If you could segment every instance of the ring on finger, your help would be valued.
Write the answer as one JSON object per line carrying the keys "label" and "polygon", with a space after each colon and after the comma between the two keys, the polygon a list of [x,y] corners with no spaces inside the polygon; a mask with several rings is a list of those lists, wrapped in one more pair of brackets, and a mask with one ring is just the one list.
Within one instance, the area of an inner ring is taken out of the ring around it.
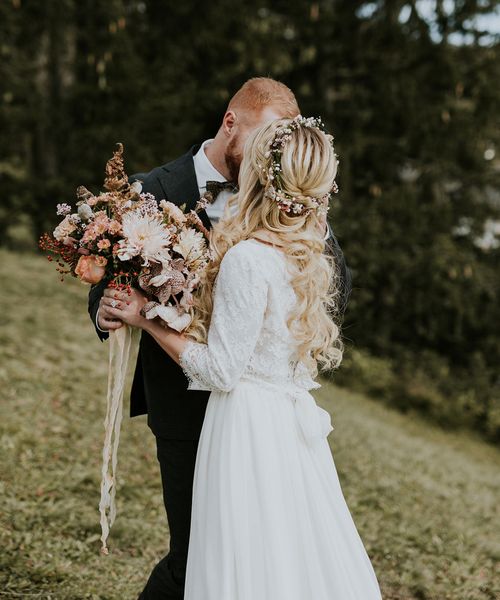
{"label": "ring on finger", "polygon": [[114,308],[118,308],[120,304],[118,300],[112,299],[110,303],[110,305]]}

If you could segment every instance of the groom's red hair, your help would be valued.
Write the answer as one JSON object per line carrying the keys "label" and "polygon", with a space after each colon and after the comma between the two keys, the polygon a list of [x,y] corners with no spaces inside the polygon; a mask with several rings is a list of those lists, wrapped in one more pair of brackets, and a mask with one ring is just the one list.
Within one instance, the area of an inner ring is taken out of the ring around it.
{"label": "groom's red hair", "polygon": [[258,115],[267,107],[276,108],[283,118],[293,118],[300,113],[299,107],[294,94],[285,84],[270,78],[262,77],[257,77],[248,80],[236,93],[230,101],[227,110],[243,109],[244,111],[253,112]]}

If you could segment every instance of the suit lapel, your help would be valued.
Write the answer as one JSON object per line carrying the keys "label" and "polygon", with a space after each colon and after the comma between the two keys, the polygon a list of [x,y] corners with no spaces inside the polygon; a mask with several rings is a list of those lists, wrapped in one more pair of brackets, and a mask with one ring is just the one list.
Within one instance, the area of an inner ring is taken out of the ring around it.
{"label": "suit lapel", "polygon": [[199,197],[199,193],[193,161],[193,151],[191,150],[179,158],[163,166],[158,178],[164,190],[167,199],[177,205],[181,205],[186,203],[187,207],[193,207]]}
{"label": "suit lapel", "polygon": [[[159,176],[159,181],[165,192],[166,198],[170,201],[179,206],[186,203],[186,212],[194,209],[198,200],[200,199],[200,195],[194,167],[193,156],[198,149],[195,145],[191,150],[181,157],[162,167],[162,172]],[[212,225],[206,211],[202,209],[199,213],[200,218],[205,226],[210,229]]]}

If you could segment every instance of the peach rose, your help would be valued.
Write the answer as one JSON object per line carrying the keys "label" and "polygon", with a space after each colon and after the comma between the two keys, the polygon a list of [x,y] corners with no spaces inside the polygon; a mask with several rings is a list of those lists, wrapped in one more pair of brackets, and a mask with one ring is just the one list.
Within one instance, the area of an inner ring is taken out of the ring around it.
{"label": "peach rose", "polygon": [[74,273],[80,278],[80,280],[86,283],[95,284],[99,283],[105,274],[105,266],[108,260],[104,257],[92,255],[89,256],[83,255],[79,259]]}
{"label": "peach rose", "polygon": [[96,257],[95,255],[95,262],[97,266],[105,267],[107,263],[108,262],[106,257],[101,256],[97,255]]}

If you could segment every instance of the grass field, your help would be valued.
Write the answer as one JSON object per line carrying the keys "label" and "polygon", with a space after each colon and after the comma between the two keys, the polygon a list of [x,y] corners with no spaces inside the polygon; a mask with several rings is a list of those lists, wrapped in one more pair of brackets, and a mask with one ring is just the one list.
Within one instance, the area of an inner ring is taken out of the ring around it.
{"label": "grass field", "polygon": [[[168,539],[153,439],[143,417],[123,422],[119,462],[118,518],[110,536],[111,555],[104,557],[99,554],[99,479],[107,363],[106,347],[97,340],[86,313],[86,287],[73,280],[60,285],[53,268],[41,257],[0,252],[0,388],[1,392],[0,555],[0,598],[95,599],[135,599],[156,560],[164,554]],[[468,434],[444,432],[418,418],[393,412],[368,398],[339,389],[326,381],[317,395],[318,401],[332,413],[335,429],[330,437],[344,492],[387,599],[472,600],[500,598],[500,587],[495,587],[494,566],[500,557],[498,503],[500,463],[498,450]]]}

